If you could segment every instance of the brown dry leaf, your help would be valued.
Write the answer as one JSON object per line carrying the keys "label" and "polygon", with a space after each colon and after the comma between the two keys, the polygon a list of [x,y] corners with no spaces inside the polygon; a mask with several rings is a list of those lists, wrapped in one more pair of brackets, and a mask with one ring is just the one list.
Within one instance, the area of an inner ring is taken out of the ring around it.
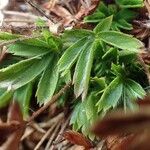
{"label": "brown dry leaf", "polygon": [[124,136],[118,136],[120,135],[112,136],[108,136],[106,139],[107,149],[110,150],[129,150],[129,146],[132,142],[135,136],[136,135],[130,134],[132,135]]}
{"label": "brown dry leaf", "polygon": [[145,50],[143,51],[141,51],[140,56],[144,63],[148,65],[150,64],[150,52]]}
{"label": "brown dry leaf", "polygon": [[136,133],[144,130],[145,129],[150,127],[150,107],[145,106],[141,106],[139,110],[134,112],[128,111],[127,110],[126,115],[123,110],[118,110],[114,112],[109,113],[108,115],[98,122],[96,123],[92,129],[93,133],[100,137],[105,137],[111,135],[124,134],[129,133]]}
{"label": "brown dry leaf", "polygon": [[10,106],[8,114],[7,122],[10,123],[13,121],[15,121],[19,122],[21,126],[19,126],[21,127],[17,129],[15,133],[11,134],[6,141],[0,148],[0,150],[18,150],[19,148],[19,144],[22,136],[24,132],[25,126],[25,122],[23,121],[23,117],[21,112],[20,107],[18,103],[19,102],[14,101],[13,102]]}
{"label": "brown dry leaf", "polygon": [[74,144],[82,146],[87,150],[93,147],[93,144],[89,141],[91,140],[89,140],[80,133],[70,130],[68,131],[67,131],[63,133],[63,137],[71,143]]}
{"label": "brown dry leaf", "polygon": [[140,99],[135,102],[141,107],[142,106],[150,106],[150,96],[149,95],[147,96],[143,99]]}
{"label": "brown dry leaf", "polygon": [[101,0],[91,0],[91,4],[90,7],[85,7],[81,6],[80,10],[78,12],[75,16],[76,19],[79,20],[84,19],[82,18],[94,12],[98,5],[100,1]]}
{"label": "brown dry leaf", "polygon": [[6,137],[10,134],[17,130],[20,126],[20,123],[17,121],[13,121],[9,123],[5,123],[1,122],[0,125],[0,139],[4,137]]}
{"label": "brown dry leaf", "polygon": [[106,138],[106,142],[108,150],[149,150],[150,144],[149,140],[150,138],[150,131],[148,130],[144,130],[144,131],[137,134],[132,134],[124,136],[123,135],[109,136]]}
{"label": "brown dry leaf", "polygon": [[51,5],[50,4],[50,7],[48,3],[45,3],[43,7],[46,9],[47,9],[53,14],[54,14],[55,19],[57,15],[58,19],[59,17],[58,22],[60,23],[61,21],[61,23],[64,27],[73,26],[77,23],[80,23],[78,22],[83,20],[82,19],[86,16],[90,14],[95,10],[98,5],[100,1],[101,0],[91,0],[90,3],[89,3],[82,1],[81,2],[79,6],[79,2],[75,2],[67,1],[69,2],[62,1],[62,4],[57,2],[57,1]]}

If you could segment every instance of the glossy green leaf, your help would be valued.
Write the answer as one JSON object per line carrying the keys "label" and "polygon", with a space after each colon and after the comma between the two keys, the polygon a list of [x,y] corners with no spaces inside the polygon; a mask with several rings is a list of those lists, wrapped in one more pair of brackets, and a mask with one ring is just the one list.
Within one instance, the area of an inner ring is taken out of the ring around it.
{"label": "glossy green leaf", "polygon": [[58,63],[59,71],[61,72],[69,70],[75,62],[77,58],[83,49],[85,48],[87,39],[85,38],[87,37],[83,38],[79,40],[74,44],[67,49],[64,53],[60,59]]}
{"label": "glossy green leaf", "polygon": [[87,98],[88,99],[84,101],[85,103],[85,110],[87,118],[89,121],[91,118],[95,118],[96,120],[96,117],[95,117],[97,113],[97,107],[95,106],[96,104],[95,103],[95,99],[96,99],[94,95],[94,93],[90,94]]}
{"label": "glossy green leaf", "polygon": [[24,118],[27,118],[29,115],[30,102],[32,94],[33,84],[32,82],[29,83],[20,88],[15,91],[13,99],[19,102],[19,103],[21,107],[21,108]]}
{"label": "glossy green leaf", "polygon": [[94,14],[87,16],[84,18],[84,22],[89,23],[97,23],[101,21],[105,16],[105,14],[101,12],[95,12]]}
{"label": "glossy green leaf", "polygon": [[132,30],[133,29],[132,24],[128,23],[126,20],[122,19],[120,19],[119,21],[118,19],[117,26],[120,28],[126,30]]}
{"label": "glossy green leaf", "polygon": [[120,32],[113,31],[109,31],[107,32],[100,32],[98,35],[98,36],[102,41],[106,42],[106,43],[119,48],[122,49],[133,51],[138,51],[142,46],[143,48],[143,46],[142,42],[141,42],[135,38],[130,35],[125,34]]}
{"label": "glossy green leaf", "polygon": [[15,89],[19,88],[30,82],[40,74],[45,68],[48,65],[49,61],[49,55],[45,55],[47,56],[42,57],[42,59],[33,58],[31,59],[23,60],[15,64],[11,65],[6,68],[0,70],[0,87],[6,88]]}
{"label": "glossy green leaf", "polygon": [[129,87],[130,92],[134,93],[132,94],[135,95],[136,98],[142,98],[140,99],[144,98],[144,97],[146,94],[145,90],[144,90],[140,84],[131,79],[127,79],[126,82],[128,89]]}
{"label": "glossy green leaf", "polygon": [[8,52],[13,54],[14,55],[20,56],[31,57],[43,55],[49,52],[50,50],[50,49],[43,47],[33,46],[21,43],[17,43],[13,44],[9,46],[8,47]]}
{"label": "glossy green leaf", "polygon": [[62,38],[63,42],[70,43],[72,44],[73,42],[73,44],[79,40],[85,37],[94,36],[94,35],[93,31],[82,29],[74,29],[72,30],[67,30],[69,31],[66,30],[62,36]]}
{"label": "glossy green leaf", "polygon": [[97,104],[99,112],[100,111],[104,111],[104,112],[109,110],[111,108],[115,108],[117,106],[117,102],[118,103],[121,96],[122,92],[123,85],[119,77],[116,77],[109,85],[105,90],[102,96],[101,97],[101,98]]}
{"label": "glossy green leaf", "polygon": [[58,52],[60,49],[61,51],[62,43],[60,38],[53,35],[52,34],[49,30],[43,30],[43,32],[42,33],[46,41],[46,42],[50,48],[52,50]]}
{"label": "glossy green leaf", "polygon": [[109,60],[112,59],[110,60],[114,59],[113,60],[117,59],[117,52],[118,52],[116,48],[110,48],[102,57],[103,60]]}
{"label": "glossy green leaf", "polygon": [[74,92],[76,96],[77,97],[81,95],[82,93],[82,99],[84,99],[86,97],[88,89],[88,86],[90,78],[91,70],[93,62],[94,56],[94,52],[97,47],[97,40],[93,41],[95,42],[89,42],[82,52],[79,58],[76,66],[74,75],[73,79],[74,87]]}
{"label": "glossy green leaf", "polygon": [[40,105],[44,103],[45,103],[50,100],[54,93],[57,85],[59,75],[57,65],[56,66],[57,62],[57,58],[52,58],[50,62],[47,67],[43,73],[43,74],[39,82],[37,91],[36,96],[37,96],[37,100],[40,104]]}
{"label": "glossy green leaf", "polygon": [[131,8],[142,7],[144,5],[143,0],[115,0],[117,4],[124,8]]}
{"label": "glossy green leaf", "polygon": [[114,16],[109,16],[111,17],[108,17],[100,21],[100,23],[94,28],[94,32],[97,33],[101,32],[102,31],[108,31],[110,28],[112,23],[113,17]]}

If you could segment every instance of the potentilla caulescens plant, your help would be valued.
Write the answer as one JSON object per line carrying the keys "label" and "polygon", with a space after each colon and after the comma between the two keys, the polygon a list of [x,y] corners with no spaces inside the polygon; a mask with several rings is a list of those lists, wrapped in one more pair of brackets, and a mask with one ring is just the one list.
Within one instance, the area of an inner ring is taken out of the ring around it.
{"label": "potentilla caulescens plant", "polygon": [[[32,95],[35,94],[38,104],[42,105],[49,101],[54,94],[65,84],[72,81],[74,89],[69,91],[75,96],[71,103],[72,103],[73,112],[70,123],[73,127],[74,130],[79,130],[92,139],[95,137],[89,133],[89,126],[94,122],[97,117],[103,116],[110,110],[119,107],[123,107],[125,111],[128,109],[134,109],[136,106],[134,101],[138,98],[143,98],[146,93],[144,88],[148,86],[147,78],[138,60],[137,54],[143,45],[140,41],[131,35],[121,32],[121,29],[132,30],[131,20],[138,15],[133,8],[142,6],[143,2],[140,0],[132,1],[118,1],[114,4],[107,5],[102,2],[93,14],[85,18],[85,22],[93,22],[96,24],[94,30],[82,29],[74,29],[63,32],[60,36],[56,36],[44,29],[38,34],[40,34],[39,38],[34,38],[23,40],[19,40],[24,37],[20,35],[16,35],[4,32],[0,32],[0,38],[1,42],[8,42],[7,48],[7,52],[11,54],[8,60],[3,60],[0,66],[0,107],[6,106],[12,98],[18,101],[22,107],[24,117],[28,117],[29,113],[29,107]],[[61,97],[61,102],[67,101],[67,96]],[[12,40],[17,40],[13,43],[11,43]]]}

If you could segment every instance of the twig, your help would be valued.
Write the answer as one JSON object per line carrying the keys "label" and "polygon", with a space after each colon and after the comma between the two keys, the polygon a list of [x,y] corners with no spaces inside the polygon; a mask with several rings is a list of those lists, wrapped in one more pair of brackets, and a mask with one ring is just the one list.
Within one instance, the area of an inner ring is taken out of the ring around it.
{"label": "twig", "polygon": [[4,26],[0,26],[0,29],[4,29],[13,30],[36,30],[46,28],[50,28],[47,26],[40,26],[30,25],[18,26],[6,25],[2,25]]}
{"label": "twig", "polygon": [[60,122],[59,123],[55,129],[47,144],[45,148],[45,150],[50,150],[50,147],[52,142],[56,136],[59,129],[61,125],[62,121]]}
{"label": "twig", "polygon": [[30,123],[31,122],[37,117],[44,111],[52,104],[67,90],[69,89],[72,83],[70,82],[64,86],[57,94],[52,97],[50,101],[49,101],[42,107],[32,114],[32,116],[28,119],[27,123],[28,122],[29,125]]}
{"label": "twig", "polygon": [[28,19],[4,19],[3,23],[4,22],[19,22],[22,23],[20,22],[27,23],[34,23],[34,20]]}
{"label": "twig", "polygon": [[54,129],[57,123],[57,122],[54,124],[53,125],[50,129],[49,127],[49,129],[39,142],[34,149],[34,150],[38,150],[42,144],[45,140],[50,134]]}
{"label": "twig", "polygon": [[58,142],[61,135],[64,131],[69,123],[70,117],[71,117],[70,115],[62,126],[60,132],[59,131],[58,135],[55,140],[56,142],[53,144],[57,143],[57,140]]}
{"label": "twig", "polygon": [[31,127],[37,131],[41,133],[44,133],[45,135],[46,131],[42,128],[38,125],[39,124],[32,122],[34,123],[30,124]]}
{"label": "twig", "polygon": [[49,20],[53,22],[52,18],[45,13],[38,5],[34,3],[30,0],[25,0],[25,2],[26,2],[34,8],[40,13],[43,15]]}
{"label": "twig", "polygon": [[138,61],[139,60],[143,68],[144,69],[147,76],[147,78],[150,85],[150,72],[148,67],[144,62],[139,53],[138,57]]}
{"label": "twig", "polygon": [[33,36],[25,36],[11,40],[2,42],[0,43],[0,47],[1,47],[11,44],[18,42],[19,42],[30,39],[37,38],[41,37],[41,35],[37,35]]}
{"label": "twig", "polygon": [[[18,17],[22,17],[32,19],[33,21],[39,18],[39,16],[34,15],[30,13],[24,13],[16,11],[8,11],[4,10],[3,13],[5,15],[9,15]],[[44,19],[43,16],[42,19]]]}
{"label": "twig", "polygon": [[56,120],[60,120],[64,118],[64,113],[62,112],[60,113],[56,116],[52,118],[46,122],[42,122],[37,124],[42,128],[49,128],[51,126],[53,125],[51,124],[55,124],[54,123],[58,121]]}

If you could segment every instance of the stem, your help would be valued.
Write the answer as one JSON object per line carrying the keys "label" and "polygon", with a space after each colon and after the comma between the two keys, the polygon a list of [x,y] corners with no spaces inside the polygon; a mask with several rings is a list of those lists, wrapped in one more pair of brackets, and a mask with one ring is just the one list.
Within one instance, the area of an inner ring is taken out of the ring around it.
{"label": "stem", "polygon": [[47,102],[44,106],[40,108],[35,112],[34,112],[30,118],[29,118],[27,122],[28,122],[29,125],[30,123],[31,122],[36,118],[43,112],[51,105],[62,95],[63,95],[63,93],[69,89],[72,83],[70,82],[64,86],[59,92],[52,97],[50,101]]}

